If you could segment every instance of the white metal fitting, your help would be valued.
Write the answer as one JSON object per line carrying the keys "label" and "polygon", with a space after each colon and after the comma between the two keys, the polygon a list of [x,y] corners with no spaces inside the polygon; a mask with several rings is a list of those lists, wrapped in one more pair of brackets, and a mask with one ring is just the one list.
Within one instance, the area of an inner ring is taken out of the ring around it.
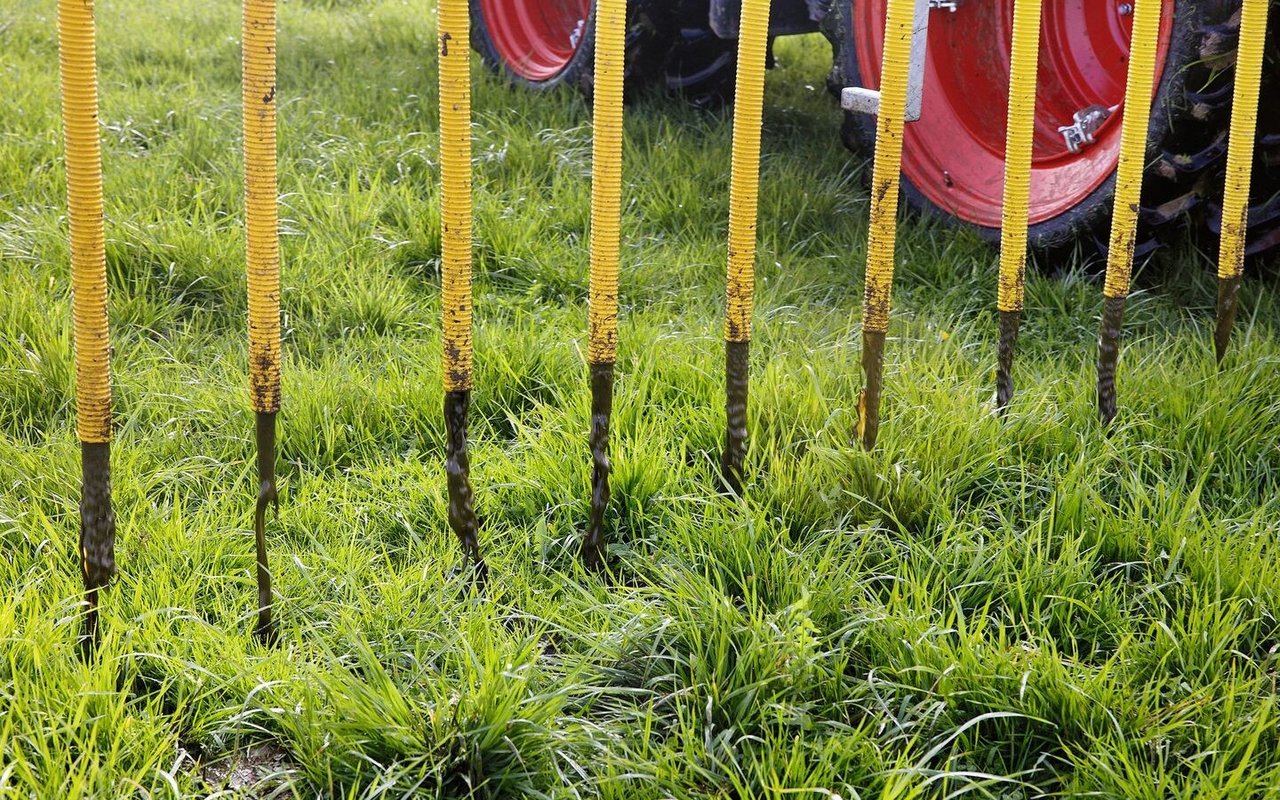
{"label": "white metal fitting", "polygon": [[[959,1],[948,2],[936,0],[915,0],[914,23],[909,66],[906,109],[904,117],[905,122],[917,121],[921,118],[925,65],[927,54],[929,11],[934,8],[948,8],[951,12],[955,11]],[[880,112],[880,92],[862,87],[844,87],[841,92],[841,105],[845,110],[874,115]]]}
{"label": "white metal fitting", "polygon": [[1063,136],[1067,148],[1070,153],[1079,153],[1084,147],[1095,143],[1095,134],[1102,124],[1119,106],[1109,108],[1099,105],[1093,105],[1073,113],[1073,124],[1057,128]]}

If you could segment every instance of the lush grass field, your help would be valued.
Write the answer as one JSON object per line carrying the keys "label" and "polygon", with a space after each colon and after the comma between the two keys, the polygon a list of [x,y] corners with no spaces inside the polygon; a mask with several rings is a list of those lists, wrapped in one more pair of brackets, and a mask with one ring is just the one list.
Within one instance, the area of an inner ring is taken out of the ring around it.
{"label": "lush grass field", "polygon": [[281,513],[270,529],[284,637],[275,651],[251,644],[253,456],[247,386],[239,155],[238,4],[230,0],[100,1],[100,52],[117,424],[114,466],[121,574],[107,596],[100,663],[78,660],[77,466],[53,0],[0,0],[0,797],[196,796],[225,789],[263,797],[850,798],[975,797],[1258,798],[1280,796],[1280,388],[1275,277],[1246,280],[1237,346],[1221,373],[1212,365],[1211,259],[1190,246],[1140,277],[1121,363],[1121,416],[1108,436],[1094,420],[1092,379],[1101,289],[1077,271],[1031,281],[1014,409],[1004,422],[993,416],[995,253],[973,240],[915,220],[903,227],[881,448],[869,456],[852,444],[866,200],[859,167],[837,144],[838,115],[821,88],[828,56],[821,41],[783,42],[767,95],[749,486],[745,502],[718,496],[715,463],[723,427],[721,324],[730,128],[727,118],[649,97],[629,115],[612,576],[586,575],[574,559],[587,516],[586,280],[590,137],[588,105],[569,92],[540,98],[509,90],[476,68],[477,388],[473,410],[474,476],[494,582],[482,595],[450,575],[460,556],[444,515],[438,309],[437,147],[431,4],[425,0],[294,0],[284,3],[280,52],[286,354]]}

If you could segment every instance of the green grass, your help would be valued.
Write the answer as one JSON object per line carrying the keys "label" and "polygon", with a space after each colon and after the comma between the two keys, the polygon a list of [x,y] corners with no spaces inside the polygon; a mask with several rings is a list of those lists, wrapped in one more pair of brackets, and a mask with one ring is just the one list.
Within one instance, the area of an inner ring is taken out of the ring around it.
{"label": "green grass", "polygon": [[253,457],[247,383],[239,154],[238,5],[230,0],[98,4],[117,425],[114,461],[121,575],[106,596],[100,662],[78,660],[77,458],[53,0],[0,0],[0,702],[0,797],[199,796],[225,787],[260,797],[904,798],[984,797],[1259,798],[1280,796],[1280,490],[1280,305],[1273,276],[1247,279],[1235,349],[1221,373],[1212,365],[1212,259],[1189,245],[1139,277],[1121,363],[1121,416],[1109,435],[1095,422],[1092,382],[1100,288],[1078,270],[1031,279],[1015,403],[1006,421],[993,416],[995,253],[975,240],[914,219],[902,227],[882,447],[869,456],[852,443],[867,202],[859,165],[838,146],[838,114],[821,88],[828,56],[819,40],[781,41],[766,103],[749,486],[743,503],[717,495],[715,463],[723,428],[721,323],[730,131],[729,119],[650,96],[629,113],[611,579],[584,574],[574,556],[587,519],[588,473],[585,347],[590,108],[574,94],[524,95],[475,69],[477,387],[473,407],[473,476],[494,583],[481,595],[450,575],[460,553],[445,523],[438,315],[437,123],[431,4],[423,0],[297,0],[283,4],[280,61],[286,355],[280,519],[269,527],[284,641],[273,651],[251,643]]}

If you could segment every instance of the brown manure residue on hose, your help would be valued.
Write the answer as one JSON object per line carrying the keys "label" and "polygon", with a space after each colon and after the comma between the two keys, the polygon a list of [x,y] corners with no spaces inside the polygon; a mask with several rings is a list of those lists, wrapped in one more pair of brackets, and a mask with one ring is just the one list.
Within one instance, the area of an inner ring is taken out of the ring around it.
{"label": "brown manure residue on hose", "polygon": [[886,332],[863,329],[863,340],[862,367],[865,384],[858,401],[858,410],[859,416],[858,433],[865,449],[870,450],[874,448],[878,435],[880,406],[882,389],[884,348],[886,337]]}
{"label": "brown manure residue on hose", "polygon": [[478,577],[482,582],[487,576],[487,566],[481,556],[478,540],[478,522],[474,511],[467,445],[467,424],[470,400],[470,390],[446,391],[444,399],[444,414],[446,426],[446,465],[448,498],[447,513],[449,524],[461,543],[465,556],[474,566]]}
{"label": "brown manure residue on hose", "polygon": [[721,460],[722,476],[728,488],[736,494],[740,494],[742,489],[747,440],[747,418],[749,383],[749,359],[750,341],[740,341],[726,340],[726,414],[727,420],[725,445]]}
{"label": "brown manure residue on hose", "polygon": [[276,412],[256,412],[256,439],[260,487],[255,507],[254,528],[256,548],[256,571],[258,590],[258,621],[254,634],[260,642],[270,645],[277,642],[277,633],[272,616],[273,595],[271,574],[269,570],[266,542],[266,514],[268,505],[275,505],[278,513],[278,493],[275,475]]}
{"label": "brown manure residue on hose", "polygon": [[1242,273],[1218,280],[1217,315],[1214,340],[1217,363],[1221,363],[1228,349],[1236,316],[1238,304],[1238,295],[1242,279]]}
{"label": "brown manure residue on hose", "polygon": [[1117,414],[1116,378],[1120,339],[1122,331],[1126,297],[1104,297],[1104,304],[1098,355],[1097,398],[1099,415],[1104,424],[1109,424]]}
{"label": "brown manure residue on hose", "polygon": [[997,382],[997,409],[1004,413],[1011,401],[1014,391],[1012,372],[1021,317],[1021,313],[1017,311],[999,311],[999,326]]}
{"label": "brown manure residue on hose", "polygon": [[609,457],[609,439],[613,394],[614,363],[594,363],[590,365],[591,403],[590,442],[592,459],[590,523],[582,545],[582,556],[585,564],[589,569],[598,570],[604,566],[604,535],[605,517],[610,497],[609,479],[611,468]]}
{"label": "brown manure residue on hose", "polygon": [[92,654],[98,642],[98,593],[108,585],[116,570],[114,555],[115,527],[110,481],[110,444],[102,443],[81,443],[82,463],[82,492],[80,506],[81,529],[80,546],[84,584],[88,606],[81,643],[82,651],[86,657]]}

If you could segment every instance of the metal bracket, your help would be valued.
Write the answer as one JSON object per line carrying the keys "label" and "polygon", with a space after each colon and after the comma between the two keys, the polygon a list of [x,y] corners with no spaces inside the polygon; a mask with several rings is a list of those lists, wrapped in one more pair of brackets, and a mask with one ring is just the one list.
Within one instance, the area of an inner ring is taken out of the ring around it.
{"label": "metal bracket", "polygon": [[1084,147],[1095,143],[1095,134],[1103,122],[1119,107],[1117,106],[1109,108],[1099,105],[1093,105],[1073,113],[1073,124],[1059,127],[1058,131],[1063,135],[1067,149],[1072,153],[1079,153]]}
{"label": "metal bracket", "polygon": [[[932,8],[947,8],[954,13],[959,0],[915,0],[914,19],[907,92],[907,102],[904,120],[911,123],[921,118],[925,64],[927,53],[929,13]],[[844,87],[841,92],[841,105],[845,110],[874,115],[880,112],[880,92],[862,87]]]}

